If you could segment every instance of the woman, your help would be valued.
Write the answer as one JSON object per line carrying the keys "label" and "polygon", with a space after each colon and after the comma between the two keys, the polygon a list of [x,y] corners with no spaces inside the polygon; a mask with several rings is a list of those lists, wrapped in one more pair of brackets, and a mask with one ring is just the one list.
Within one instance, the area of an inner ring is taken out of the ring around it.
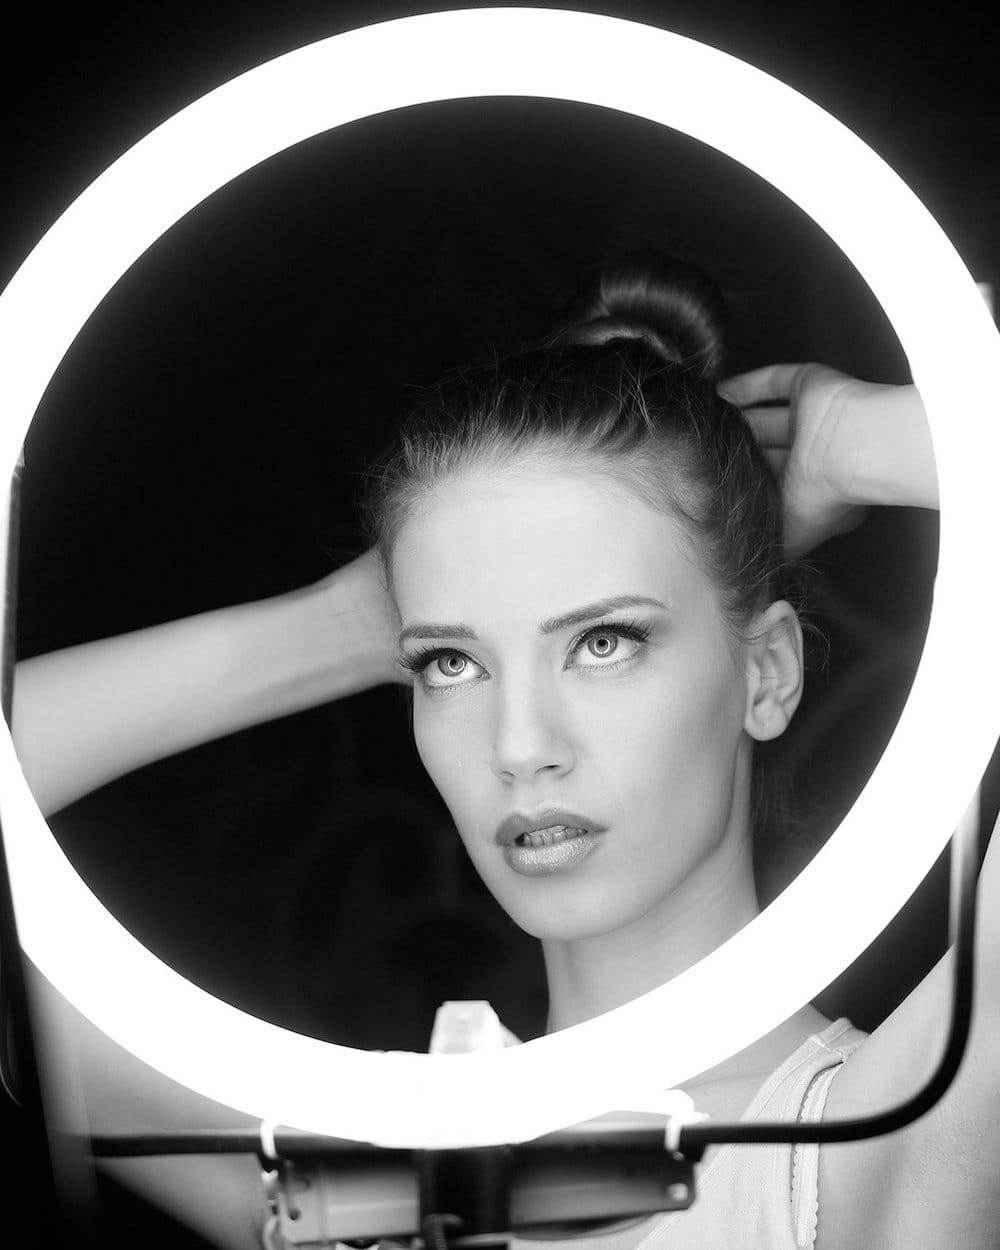
{"label": "woman", "polygon": [[[785,732],[801,696],[802,628],[780,589],[786,557],[847,526],[866,503],[937,504],[931,441],[913,388],[870,387],[817,366],[771,368],[730,381],[721,400],[714,383],[721,359],[722,307],[702,275],[650,257],[631,257],[606,268],[589,298],[544,349],[444,383],[425,398],[372,492],[369,510],[380,566],[370,553],[312,589],[27,662],[19,669],[13,722],[23,766],[44,810],[52,810],[119,772],[218,734],[407,672],[413,683],[416,745],[477,869],[507,912],[543,943],[553,1030],[614,1008],[689,967],[757,914],[753,869],[754,814],[768,811],[754,747]],[[1000,1051],[990,1036],[997,1012],[995,850],[985,865],[978,1000],[969,1055],[952,1090],[928,1117],[890,1139],[812,1152],[747,1148],[706,1157],[701,1196],[692,1211],[618,1230],[614,1245],[922,1246],[990,1244],[998,1204],[986,1171],[999,1137]],[[758,1042],[685,1087],[713,1117],[862,1114],[904,1098],[928,1074],[949,1013],[948,956],[870,1038],[805,1006]],[[238,1183],[222,1204],[217,1239],[237,1244]],[[88,724],[85,755],[75,727]]]}

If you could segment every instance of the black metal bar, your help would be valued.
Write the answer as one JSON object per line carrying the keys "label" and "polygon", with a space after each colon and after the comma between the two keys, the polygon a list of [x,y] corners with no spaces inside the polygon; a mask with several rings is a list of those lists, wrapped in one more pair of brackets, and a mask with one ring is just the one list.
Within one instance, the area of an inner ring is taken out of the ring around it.
{"label": "black metal bar", "polygon": [[[90,1139],[91,1152],[95,1157],[110,1158],[199,1154],[254,1154],[268,1158],[259,1133],[243,1129],[231,1130],[212,1129],[95,1136]],[[275,1146],[278,1157],[292,1161],[310,1158],[327,1158],[355,1162],[369,1159],[390,1160],[394,1158],[408,1159],[412,1154],[412,1150],[385,1148],[373,1144],[282,1129],[275,1132]]]}
{"label": "black metal bar", "polygon": [[[213,1129],[157,1132],[123,1135],[98,1135],[90,1139],[91,1152],[95,1157],[118,1158],[161,1155],[209,1154],[255,1154],[267,1158],[259,1133],[245,1129],[229,1130]],[[664,1149],[664,1127],[627,1129],[584,1126],[562,1130],[513,1145],[512,1149],[527,1156],[550,1159],[581,1154],[656,1150],[662,1153]],[[369,1159],[384,1161],[411,1158],[415,1152],[412,1148],[395,1148],[280,1128],[273,1137],[278,1158],[294,1161],[309,1159],[328,1159],[332,1161],[359,1162]]]}
{"label": "black metal bar", "polygon": [[[7,1097],[20,1107],[26,1099],[36,1112],[40,1110],[37,1076],[33,1071],[28,1008],[9,877],[3,847],[3,834],[0,826],[0,1084]],[[0,625],[0,710],[7,724],[11,725],[16,657],[16,621],[22,456],[15,467],[9,485],[9,503],[0,530],[5,529],[0,552],[0,585],[3,597]]]}

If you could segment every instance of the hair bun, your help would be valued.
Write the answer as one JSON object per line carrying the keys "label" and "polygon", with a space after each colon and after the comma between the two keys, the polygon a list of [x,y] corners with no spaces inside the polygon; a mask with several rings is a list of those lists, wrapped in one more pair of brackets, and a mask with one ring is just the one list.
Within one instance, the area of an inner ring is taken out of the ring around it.
{"label": "hair bun", "polygon": [[567,319],[552,341],[559,344],[596,345],[615,339],[642,339],[660,359],[694,368],[711,378],[718,375],[722,365],[725,336],[726,312],[722,294],[710,277],[697,267],[651,251],[626,253],[605,263],[592,282],[578,297]]}

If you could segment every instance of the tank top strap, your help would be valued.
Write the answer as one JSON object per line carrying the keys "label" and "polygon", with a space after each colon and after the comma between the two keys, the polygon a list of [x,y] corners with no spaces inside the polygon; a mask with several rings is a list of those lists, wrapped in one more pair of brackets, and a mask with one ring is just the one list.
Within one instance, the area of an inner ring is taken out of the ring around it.
{"label": "tank top strap", "polygon": [[[791,1162],[791,1194],[793,1226],[797,1250],[812,1250],[815,1244],[819,1211],[819,1146],[814,1143],[799,1143],[793,1146]],[[804,1101],[800,1121],[811,1122],[820,1120],[832,1080],[839,1069],[839,1065],[825,1069],[815,1077],[808,1090]]]}
{"label": "tank top strap", "polygon": [[[820,1146],[815,1143],[800,1143],[792,1147],[790,1186],[793,1228],[796,1250],[813,1250],[817,1233],[819,1210],[819,1168]],[[822,1120],[831,1085],[843,1062],[861,1043],[866,1035],[843,1019],[839,1019],[815,1038],[816,1042],[822,1044],[826,1052],[822,1057],[823,1066],[813,1073],[803,1093],[796,1118],[801,1122],[817,1122]]]}
{"label": "tank top strap", "polygon": [[742,1120],[767,1119],[804,1119],[807,1095],[816,1077],[828,1069],[835,1069],[859,1046],[866,1036],[845,1018],[841,1017],[816,1034],[812,1035],[767,1078],[743,1114]]}

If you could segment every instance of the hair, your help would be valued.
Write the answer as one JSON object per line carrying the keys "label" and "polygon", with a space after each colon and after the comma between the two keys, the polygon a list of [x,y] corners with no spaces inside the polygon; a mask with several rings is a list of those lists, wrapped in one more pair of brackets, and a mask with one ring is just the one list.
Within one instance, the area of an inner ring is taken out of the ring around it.
{"label": "hair", "polygon": [[[382,467],[370,475],[363,509],[369,535],[381,558],[389,585],[392,549],[402,526],[432,490],[469,472],[552,466],[553,462],[596,470],[679,520],[698,560],[715,581],[734,637],[745,639],[757,613],[771,601],[787,596],[780,487],[742,412],[719,396],[716,387],[724,361],[727,311],[720,290],[702,270],[654,253],[640,252],[606,262],[544,343],[484,367],[456,371],[423,393],[402,424],[396,443]],[[753,810],[757,833],[775,824],[776,788],[766,783],[754,754]]]}

